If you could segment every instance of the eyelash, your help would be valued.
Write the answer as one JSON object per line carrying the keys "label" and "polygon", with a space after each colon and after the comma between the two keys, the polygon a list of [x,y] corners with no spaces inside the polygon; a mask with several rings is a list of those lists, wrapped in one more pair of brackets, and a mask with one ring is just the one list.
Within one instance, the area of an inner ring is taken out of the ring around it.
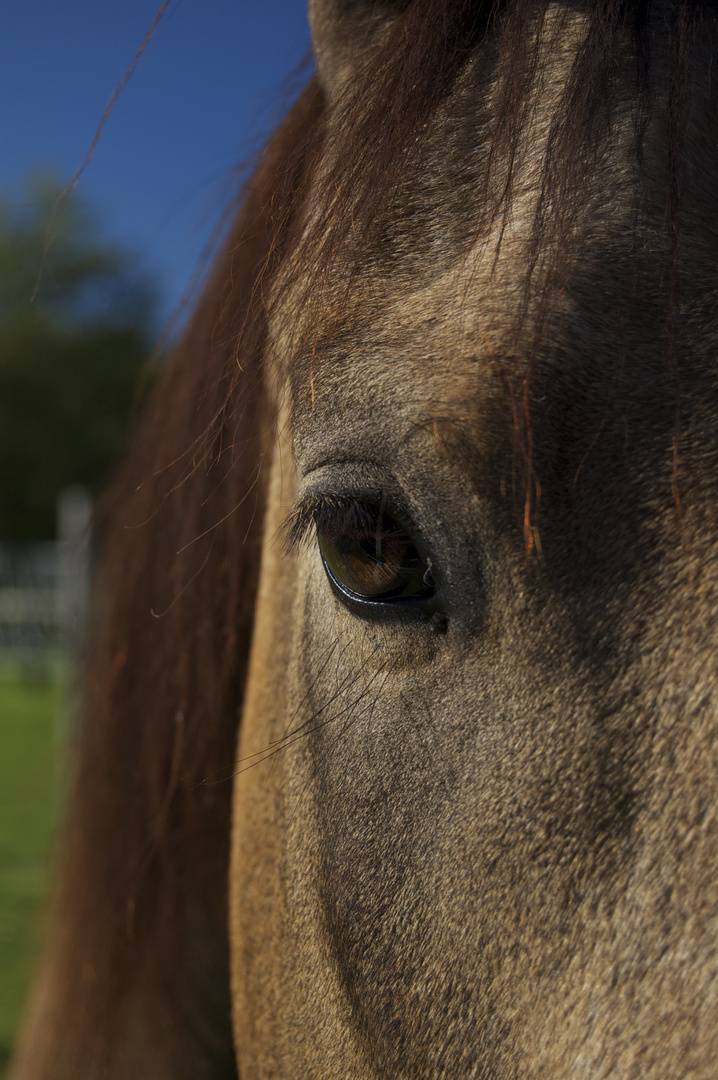
{"label": "eyelash", "polygon": [[346,510],[351,509],[358,515],[365,514],[368,523],[372,517],[360,500],[355,497],[323,494],[308,496],[298,503],[284,522],[280,531],[284,538],[284,551],[288,556],[309,541],[312,527],[329,532],[336,530],[343,523]]}

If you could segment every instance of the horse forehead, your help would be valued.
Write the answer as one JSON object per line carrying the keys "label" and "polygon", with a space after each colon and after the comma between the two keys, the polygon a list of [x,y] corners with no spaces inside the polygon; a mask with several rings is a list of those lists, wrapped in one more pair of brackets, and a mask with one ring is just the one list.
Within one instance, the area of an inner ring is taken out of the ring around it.
{"label": "horse forehead", "polygon": [[505,343],[510,327],[510,313],[500,297],[499,277],[492,284],[478,248],[431,281],[386,297],[382,303],[367,305],[355,294],[352,314],[344,320],[340,333],[328,329],[325,344],[298,366],[292,379],[293,417],[295,453],[301,470],[307,468],[331,446],[334,454],[360,447],[369,452],[387,452],[423,433],[435,441],[438,437],[437,426],[447,419],[480,449],[481,437],[496,406],[510,361]]}

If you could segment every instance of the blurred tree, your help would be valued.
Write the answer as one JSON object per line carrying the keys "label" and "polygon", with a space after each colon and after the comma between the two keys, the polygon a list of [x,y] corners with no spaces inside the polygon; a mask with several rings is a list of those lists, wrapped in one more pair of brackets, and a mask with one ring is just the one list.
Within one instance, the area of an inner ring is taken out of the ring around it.
{"label": "blurred tree", "polygon": [[148,356],[154,318],[154,294],[127,254],[103,241],[90,209],[72,191],[60,200],[61,186],[53,177],[34,177],[27,183],[27,201],[21,208],[0,197],[0,541],[51,539],[55,531],[55,505],[58,492],[69,483],[83,483],[95,492],[121,448],[138,378]]}

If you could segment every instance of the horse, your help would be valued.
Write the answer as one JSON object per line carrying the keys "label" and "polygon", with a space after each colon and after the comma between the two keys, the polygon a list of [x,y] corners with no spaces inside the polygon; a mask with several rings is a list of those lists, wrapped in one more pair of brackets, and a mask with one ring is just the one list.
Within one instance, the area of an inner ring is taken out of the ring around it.
{"label": "horse", "polygon": [[717,697],[718,325],[718,21],[708,0],[309,0],[317,72],[267,145],[185,337],[165,370],[98,519],[99,567],[89,625],[81,721],[48,935],[16,1056],[12,1080],[221,1080],[424,1080],[709,1080],[718,1059]]}

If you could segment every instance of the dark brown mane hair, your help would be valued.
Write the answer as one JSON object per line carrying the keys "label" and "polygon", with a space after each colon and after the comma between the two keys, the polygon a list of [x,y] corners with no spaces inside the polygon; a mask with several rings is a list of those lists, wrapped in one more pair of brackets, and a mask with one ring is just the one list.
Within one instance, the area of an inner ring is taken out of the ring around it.
{"label": "dark brown mane hair", "polygon": [[123,1031],[123,1002],[140,988],[142,1007],[164,1002],[156,1023],[200,1042],[219,1068],[233,1070],[226,937],[230,806],[236,735],[245,679],[264,513],[263,458],[271,441],[273,420],[262,392],[262,357],[268,322],[261,283],[280,259],[291,223],[294,195],[301,188],[308,137],[322,108],[320,91],[311,83],[270,143],[249,186],[228,241],[183,340],[157,386],[130,455],[98,514],[100,565],[88,639],[90,643],[72,796],[63,847],[59,907],[60,949],[66,957],[95,957],[97,962],[66,963],[63,995],[73,1012],[61,1021],[77,1029],[84,1056],[76,1074],[103,1076],[114,1030]]}
{"label": "dark brown mane hair", "polygon": [[[302,255],[311,255],[314,270],[327,269],[342,251],[352,231],[362,225],[364,242],[380,241],[420,133],[433,111],[450,94],[479,39],[492,40],[495,50],[488,63],[474,71],[479,84],[495,79],[499,87],[477,204],[488,204],[477,224],[486,227],[510,208],[517,157],[536,87],[534,80],[546,38],[541,37],[548,9],[562,6],[548,0],[483,3],[472,0],[412,0],[393,23],[390,35],[359,64],[357,76],[350,80],[336,108],[341,116],[341,142],[332,166],[315,192],[314,225],[303,240]],[[619,58],[632,58],[635,73],[634,152],[639,161],[653,102],[651,79],[652,42],[661,36],[670,43],[670,62],[666,80],[671,172],[667,193],[667,232],[672,232],[680,200],[681,140],[694,38],[713,5],[702,0],[587,0],[564,6],[585,16],[585,28],[559,105],[552,117],[548,148],[540,176],[541,198],[537,211],[529,265],[533,268],[549,229],[551,238],[561,241],[604,138],[610,133]]]}
{"label": "dark brown mane hair", "polygon": [[[74,782],[63,849],[58,905],[59,948],[62,963],[67,1012],[59,1022],[78,1031],[68,1043],[83,1047],[81,1074],[101,1077],[106,1070],[114,1025],[121,1031],[130,999],[157,1011],[156,1023],[203,1045],[219,1076],[232,1073],[226,922],[231,783],[257,580],[264,500],[263,460],[272,439],[274,421],[263,386],[267,329],[277,297],[271,286],[288,257],[301,264],[307,302],[321,304],[321,282],[336,259],[350,252],[352,227],[362,226],[365,247],[384,248],[397,194],[407,171],[416,171],[416,139],[431,114],[450,93],[480,38],[493,43],[498,100],[477,199],[485,209],[483,226],[501,219],[511,204],[514,167],[527,120],[538,55],[534,30],[544,22],[550,0],[479,3],[474,0],[416,0],[396,6],[396,22],[340,102],[340,137],[332,170],[316,179],[326,132],[324,94],[313,80],[270,143],[243,198],[232,232],[184,339],[157,387],[131,453],[100,513],[100,560]],[[650,0],[602,0],[586,4],[587,28],[551,130],[536,219],[526,262],[526,297],[538,281],[547,298],[560,279],[581,190],[597,149],[610,131],[617,52],[633,54],[636,82],[634,151],[638,166],[652,107],[651,44],[656,22]],[[692,42],[709,6],[694,0],[661,5],[670,48],[665,236],[673,267],[669,302],[673,329],[678,316],[682,126],[688,92]],[[522,427],[529,515],[533,499],[529,427]],[[316,215],[305,229],[302,213],[311,184]],[[524,384],[530,383],[531,356],[527,354]]]}

